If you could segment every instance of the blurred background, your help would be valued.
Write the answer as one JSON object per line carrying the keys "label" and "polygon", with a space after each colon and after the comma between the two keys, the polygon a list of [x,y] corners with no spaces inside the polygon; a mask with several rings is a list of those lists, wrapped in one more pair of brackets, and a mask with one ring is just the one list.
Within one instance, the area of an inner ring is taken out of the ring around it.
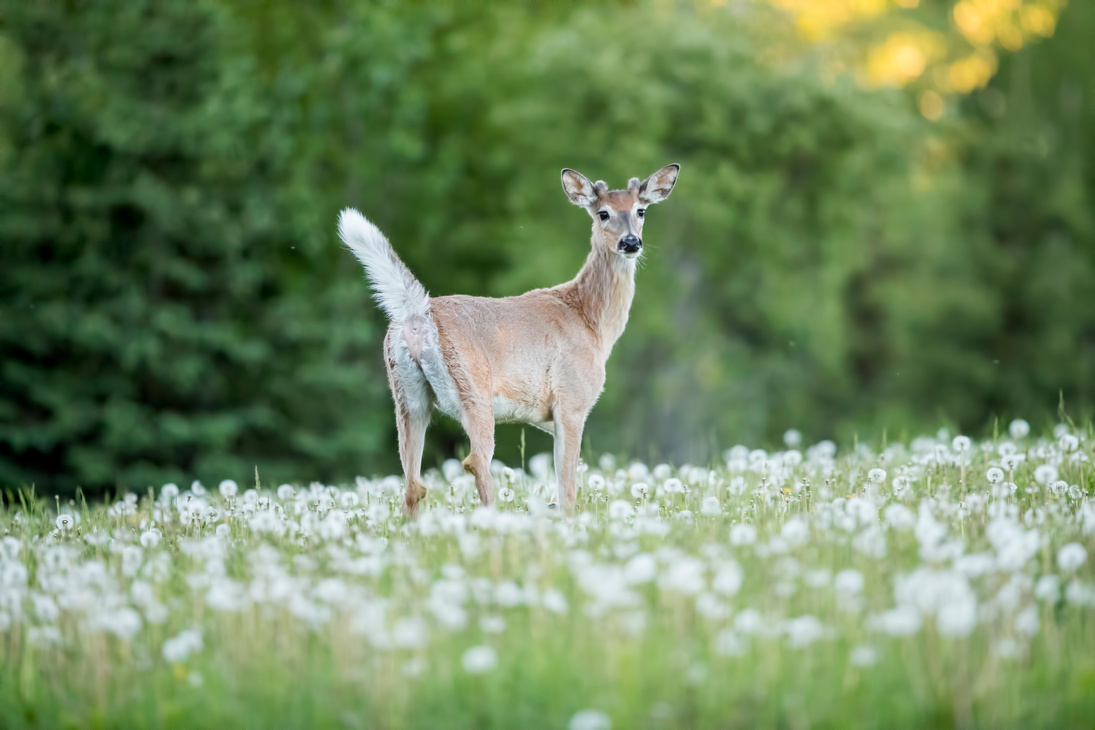
{"label": "blurred background", "polygon": [[[809,440],[898,438],[947,425],[978,435],[1017,415],[1044,425],[1063,407],[1076,420],[1091,417],[1095,391],[1095,3],[1072,0],[811,0],[643,1],[601,4],[336,2],[0,0],[0,485],[65,494],[224,478],[272,483],[398,472],[394,420],[379,352],[386,323],[371,301],[362,270],[336,240],[336,212],[352,204],[376,222],[432,294],[512,295],[572,278],[588,252],[590,220],[563,197],[558,171],[566,165],[617,187],[673,161],[683,164],[675,194],[648,217],[646,257],[628,329],[611,356],[606,389],[586,430],[586,453],[623,452],[642,459],[707,460],[737,441],[772,446],[793,426]],[[467,450],[459,425],[438,417],[429,435],[427,466]],[[517,464],[521,427],[500,427],[498,457]],[[549,449],[549,438],[529,429],[528,453]]]}

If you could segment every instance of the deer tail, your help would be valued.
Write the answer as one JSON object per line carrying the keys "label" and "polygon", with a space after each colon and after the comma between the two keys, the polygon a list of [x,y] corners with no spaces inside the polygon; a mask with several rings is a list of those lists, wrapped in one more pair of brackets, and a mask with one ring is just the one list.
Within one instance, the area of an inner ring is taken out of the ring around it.
{"label": "deer tail", "polygon": [[342,241],[364,266],[376,299],[392,321],[401,323],[420,318],[429,319],[429,295],[423,286],[398,257],[381,231],[354,208],[345,208],[339,216],[339,234]]}

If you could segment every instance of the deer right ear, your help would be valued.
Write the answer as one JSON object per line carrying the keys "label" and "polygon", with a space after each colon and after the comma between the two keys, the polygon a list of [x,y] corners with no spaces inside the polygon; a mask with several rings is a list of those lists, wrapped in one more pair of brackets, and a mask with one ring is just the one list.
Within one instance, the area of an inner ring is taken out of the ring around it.
{"label": "deer right ear", "polygon": [[598,191],[590,180],[575,170],[564,168],[561,173],[562,186],[571,203],[580,207],[589,208],[595,205],[598,199]]}
{"label": "deer right ear", "polygon": [[672,163],[660,169],[640,184],[638,198],[641,203],[651,205],[662,201],[669,196],[676,183],[680,168],[680,164]]}

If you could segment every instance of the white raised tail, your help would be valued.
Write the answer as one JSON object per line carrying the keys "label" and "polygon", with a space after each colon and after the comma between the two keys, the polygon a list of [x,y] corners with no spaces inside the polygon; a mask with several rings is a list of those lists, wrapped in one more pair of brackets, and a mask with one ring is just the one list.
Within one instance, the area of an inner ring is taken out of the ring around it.
{"label": "white raised tail", "polygon": [[416,317],[428,318],[430,298],[424,287],[397,256],[383,233],[354,208],[345,208],[339,216],[339,234],[341,239],[364,266],[374,291],[374,296],[393,322],[403,323]]}

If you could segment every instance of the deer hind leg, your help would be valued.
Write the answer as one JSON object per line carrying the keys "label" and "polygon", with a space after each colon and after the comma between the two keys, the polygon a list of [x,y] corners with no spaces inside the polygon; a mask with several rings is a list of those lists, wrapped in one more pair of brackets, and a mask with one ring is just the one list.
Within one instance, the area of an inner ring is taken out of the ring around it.
{"label": "deer hind leg", "polygon": [[399,453],[405,479],[405,497],[403,507],[403,513],[411,519],[417,516],[420,502],[426,495],[427,491],[421,480],[421,466],[426,431],[430,417],[431,398],[426,379],[421,370],[411,357],[404,339],[397,334],[395,338],[390,330],[385,339],[385,362],[389,384],[395,403]]}
{"label": "deer hind leg", "polygon": [[470,454],[463,462],[464,470],[474,476],[481,503],[485,506],[491,504],[494,498],[494,484],[490,469],[495,443],[495,422],[491,402],[468,398],[464,400],[464,426],[470,440]]}
{"label": "deer hind leg", "polygon": [[421,467],[426,429],[429,421],[429,412],[421,413],[400,409],[397,413],[397,425],[400,457],[405,476],[405,497],[403,505],[403,512],[409,519],[417,517],[420,502],[428,493],[421,481]]}

